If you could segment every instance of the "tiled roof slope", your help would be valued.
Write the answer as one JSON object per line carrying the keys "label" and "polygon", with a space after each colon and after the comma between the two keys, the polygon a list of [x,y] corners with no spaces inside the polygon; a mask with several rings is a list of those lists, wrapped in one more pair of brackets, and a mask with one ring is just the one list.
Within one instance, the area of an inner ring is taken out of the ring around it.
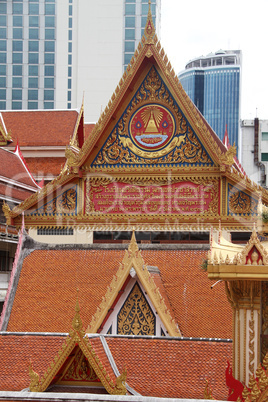
{"label": "tiled roof slope", "polygon": [[69,142],[70,138],[73,134],[76,122],[78,116],[78,112],[73,110],[53,111],[9,111],[1,112],[8,132],[10,132],[14,143],[19,142],[20,147],[31,146],[66,146]]}
{"label": "tiled roof slope", "polygon": [[0,336],[0,358],[1,362],[0,385],[0,391],[19,391],[30,386],[29,367],[30,360],[32,360],[34,370],[39,374],[43,375],[59,350],[65,338],[58,336],[27,336],[13,335],[4,336]]}
{"label": "tiled roof slope", "polygon": [[[224,384],[225,380],[224,372],[227,360],[231,360],[232,343],[207,341],[184,341],[152,338],[154,339],[107,337],[107,342],[118,369],[121,374],[126,366],[127,372],[127,384],[145,396],[155,396],[185,398],[203,398],[203,393],[205,386],[205,380],[209,379],[214,398],[227,400],[227,388]],[[64,336],[38,335],[0,335],[0,356],[1,360],[0,391],[19,391],[28,387],[30,383],[29,372],[29,363],[31,358],[34,370],[41,378],[58,352],[65,338]],[[97,340],[95,338],[93,348],[95,348]]]}
{"label": "tiled roof slope", "polygon": [[[94,249],[57,249],[35,250],[24,259],[12,309],[7,328],[8,331],[51,332],[67,332],[70,328],[73,309],[75,303],[76,289],[79,288],[79,300],[81,311],[81,317],[85,327],[89,324],[119,267],[124,255],[124,250],[109,250],[101,247]],[[173,310],[172,315],[176,319],[183,336],[231,338],[231,330],[232,314],[222,284],[217,285],[211,290],[211,283],[207,278],[207,273],[200,269],[202,260],[206,257],[208,251],[200,250],[175,250],[141,250],[142,257],[147,265],[158,267],[169,302]]]}
{"label": "tiled roof slope", "polygon": [[37,189],[39,188],[33,180],[28,172],[19,156],[15,153],[8,151],[4,149],[0,148],[0,176],[9,179],[14,180],[21,183],[31,187]]}
{"label": "tiled roof slope", "polygon": [[39,176],[42,177],[45,175],[51,175],[56,176],[60,174],[61,170],[64,166],[66,161],[66,157],[27,157],[27,165],[30,171],[37,177]]}
{"label": "tiled roof slope", "polygon": [[17,201],[22,201],[29,197],[34,192],[26,189],[22,189],[18,187],[7,185],[5,183],[1,183],[0,181],[0,198],[5,198],[7,197]]}
{"label": "tiled roof slope", "polygon": [[138,392],[144,395],[159,397],[203,399],[203,395],[207,379],[210,384],[214,398],[223,400],[227,400],[228,390],[225,384],[225,370],[227,360],[231,361],[232,347],[232,343],[207,341],[186,341],[162,339],[122,338],[106,338],[109,347],[119,371],[125,366],[127,370],[127,383]]}

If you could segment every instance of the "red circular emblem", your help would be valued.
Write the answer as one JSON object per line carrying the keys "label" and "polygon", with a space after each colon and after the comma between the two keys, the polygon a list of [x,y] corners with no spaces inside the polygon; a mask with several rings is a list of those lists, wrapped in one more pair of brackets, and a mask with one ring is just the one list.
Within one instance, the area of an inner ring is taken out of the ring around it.
{"label": "red circular emblem", "polygon": [[155,151],[167,145],[174,135],[175,129],[175,124],[174,119],[170,112],[164,107],[157,104],[152,104],[141,107],[136,112],[132,117],[129,123],[129,131],[132,139],[135,145],[143,149]]}

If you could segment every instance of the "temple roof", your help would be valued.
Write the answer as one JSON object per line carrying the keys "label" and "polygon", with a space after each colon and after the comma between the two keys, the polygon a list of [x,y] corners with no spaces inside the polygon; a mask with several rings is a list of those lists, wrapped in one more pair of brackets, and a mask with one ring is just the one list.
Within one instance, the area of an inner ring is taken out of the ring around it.
{"label": "temple roof", "polygon": [[[215,398],[226,400],[228,390],[225,384],[224,374],[227,360],[231,360],[232,348],[232,343],[223,340],[207,339],[162,339],[155,337],[134,339],[130,337],[110,336],[105,336],[108,347],[119,372],[123,372],[125,367],[127,371],[127,384],[138,393],[148,396],[160,396],[165,397],[202,399],[207,379],[209,381]],[[60,334],[15,334],[1,333],[0,338],[0,352],[2,369],[0,375],[0,390],[11,391],[20,391],[30,386],[29,367],[30,359],[35,372],[42,377],[51,363],[57,355],[68,335]],[[101,339],[97,336],[88,338],[96,351],[96,355],[102,356],[98,345]],[[108,368],[109,364],[106,353],[102,358],[104,366]],[[79,392],[79,386],[74,392]]]}
{"label": "temple roof", "polygon": [[[29,254],[26,258],[21,257],[19,265],[20,268],[16,275],[20,275],[19,283],[14,282],[13,288],[14,300],[10,300],[11,312],[6,314],[2,330],[14,331],[45,332],[67,332],[70,326],[70,319],[76,290],[78,286],[80,295],[81,317],[86,328],[90,324],[109,288],[123,260],[125,251],[121,249],[114,249],[99,245],[57,246],[35,243],[26,238],[24,245],[24,253]],[[183,336],[231,338],[231,309],[226,299],[223,283],[210,290],[211,283],[207,278],[207,273],[201,270],[202,261],[207,257],[207,250],[183,250],[176,246],[166,249],[150,249],[150,245],[140,245],[142,257],[146,265],[158,267],[160,274],[153,277],[163,299],[170,310],[170,314],[179,328]]]}
{"label": "temple roof", "polygon": [[7,129],[11,133],[13,144],[19,142],[20,147],[58,146],[65,147],[73,134],[79,112],[75,110],[61,110],[53,111],[7,111],[1,112],[4,121]]}

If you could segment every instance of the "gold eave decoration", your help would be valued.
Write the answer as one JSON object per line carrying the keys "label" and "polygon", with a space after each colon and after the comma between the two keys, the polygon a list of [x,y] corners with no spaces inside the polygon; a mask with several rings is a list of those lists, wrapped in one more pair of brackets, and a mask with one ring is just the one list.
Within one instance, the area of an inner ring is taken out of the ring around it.
{"label": "gold eave decoration", "polygon": [[268,352],[263,360],[263,362],[259,364],[255,373],[255,375],[250,376],[248,387],[245,386],[242,395],[244,402],[267,402],[268,398]]}
{"label": "gold eave decoration", "polygon": [[75,315],[72,322],[72,328],[66,340],[64,341],[62,346],[58,353],[53,360],[45,373],[41,378],[34,370],[32,362],[30,362],[29,368],[30,384],[29,388],[31,392],[44,392],[53,381],[54,378],[62,367],[70,354],[77,346],[79,347],[98,377],[102,384],[109,394],[116,395],[126,395],[126,389],[125,383],[126,379],[126,371],[117,377],[114,382],[110,377],[90,342],[89,338],[85,336],[85,332],[82,327],[82,321],[79,312],[79,305],[77,299],[75,310]]}
{"label": "gold eave decoration", "polygon": [[[250,239],[245,247],[241,249],[241,246],[237,246],[238,252],[235,253],[235,246],[225,240],[223,246],[213,245],[209,253],[207,270],[209,279],[228,280],[259,280],[263,281],[268,280],[268,244],[265,248],[263,244],[259,239],[254,226]],[[250,251],[252,253],[250,257],[249,256]],[[255,252],[255,261],[253,255]]]}
{"label": "gold eave decoration", "polygon": [[133,230],[131,241],[128,248],[125,253],[122,263],[108,288],[106,293],[87,329],[87,333],[96,333],[103,322],[109,310],[113,304],[119,292],[122,288],[129,274],[132,267],[134,268],[141,283],[144,289],[147,294],[170,336],[179,337],[181,336],[180,329],[171,316],[169,311],[166,306],[165,302],[151,275],[148,270],[142,257],[135,238],[135,234]]}

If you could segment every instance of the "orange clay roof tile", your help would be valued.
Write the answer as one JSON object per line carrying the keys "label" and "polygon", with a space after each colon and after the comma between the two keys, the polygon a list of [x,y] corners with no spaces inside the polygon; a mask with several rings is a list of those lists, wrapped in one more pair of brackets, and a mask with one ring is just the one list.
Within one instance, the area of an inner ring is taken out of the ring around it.
{"label": "orange clay roof tile", "polygon": [[[24,261],[7,329],[9,331],[50,332],[68,332],[70,327],[73,308],[75,304],[76,290],[79,287],[79,300],[81,311],[81,318],[86,328],[89,324],[119,267],[119,263],[123,260],[124,250],[90,249],[73,250],[36,250],[26,257]],[[201,263],[208,251],[194,250],[142,250],[141,253],[146,264],[158,267],[161,273],[162,286],[165,290],[164,300],[168,298],[172,314],[178,324],[183,336],[230,338],[232,317],[231,309],[227,301],[223,285],[219,284],[210,290],[211,283],[207,278],[207,274],[200,269]]]}
{"label": "orange clay roof tile", "polygon": [[66,111],[10,111],[2,112],[2,114],[7,130],[11,135],[13,141],[13,145],[19,142],[20,147],[31,146],[66,146],[69,142],[70,138],[73,134],[79,112],[72,110]]}
{"label": "orange clay roof tile", "polygon": [[[120,374],[126,367],[128,385],[145,396],[187,398],[202,399],[207,378],[213,391],[213,396],[217,399],[227,400],[227,390],[225,383],[225,371],[226,361],[231,359],[232,344],[224,342],[202,341],[184,341],[154,338],[150,339],[119,337],[106,337],[107,342]],[[30,381],[29,374],[29,363],[31,358],[34,371],[38,373],[40,377],[44,374],[58,352],[66,338],[65,336],[25,335],[0,335],[0,354],[1,360],[0,391],[19,391],[29,386]],[[100,340],[95,338],[91,340],[98,351]],[[111,368],[109,360],[105,364],[105,369]],[[115,376],[110,371],[108,375]]]}
{"label": "orange clay roof tile", "polygon": [[38,176],[42,177],[45,175],[51,175],[56,176],[60,174],[61,170],[64,166],[66,161],[66,157],[26,157],[25,159],[27,163],[27,165],[32,174],[34,174],[36,178]]}
{"label": "orange clay roof tile", "polygon": [[202,399],[207,379],[209,380],[214,398],[219,399],[226,400],[228,395],[228,390],[225,384],[225,369],[227,360],[231,361],[232,349],[232,343],[205,341],[187,341],[160,339],[124,338],[106,337],[107,342],[116,364],[120,373],[125,366],[127,370],[127,383],[138,392],[144,395],[159,397],[185,398]]}

